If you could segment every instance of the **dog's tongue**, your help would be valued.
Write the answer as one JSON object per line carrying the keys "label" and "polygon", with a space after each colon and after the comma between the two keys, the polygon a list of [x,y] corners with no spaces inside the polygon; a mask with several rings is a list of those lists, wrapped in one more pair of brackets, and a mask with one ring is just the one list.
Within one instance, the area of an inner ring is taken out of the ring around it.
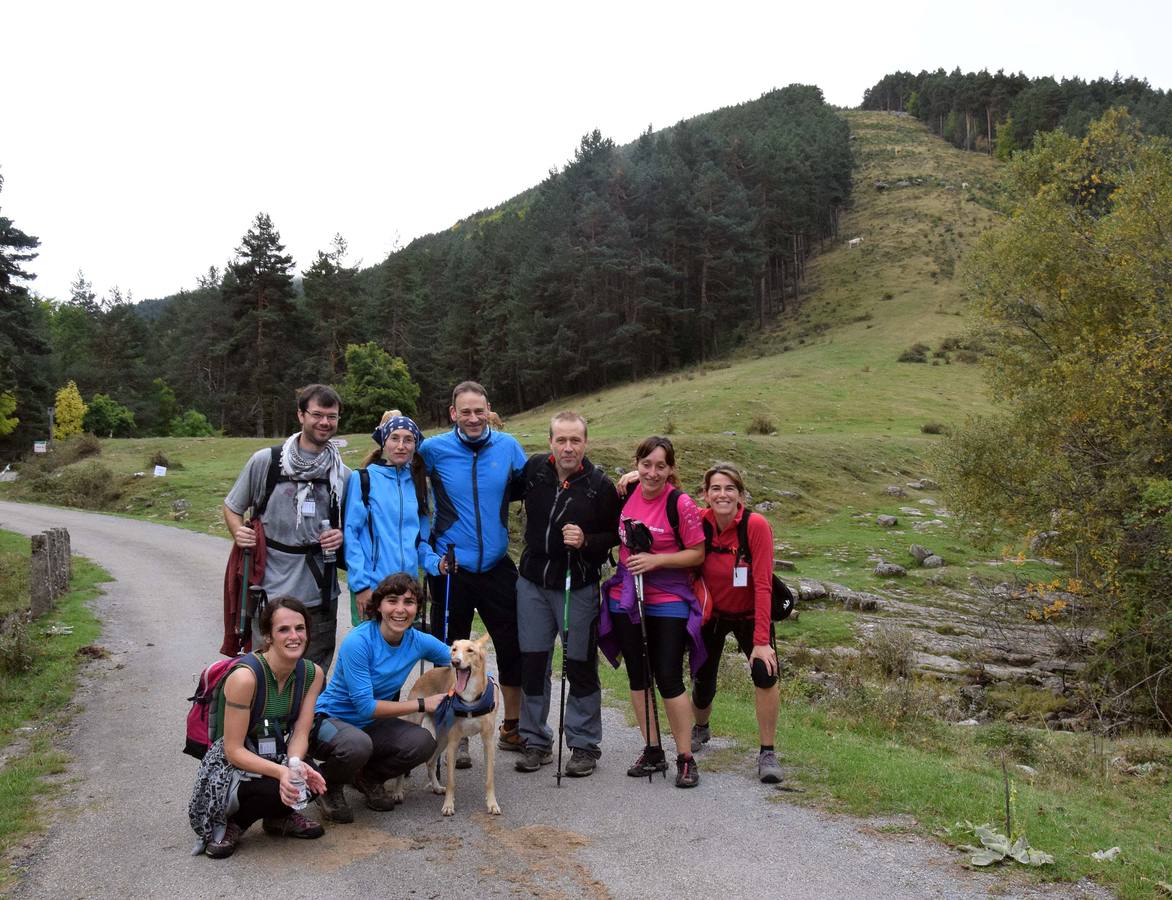
{"label": "dog's tongue", "polygon": [[456,672],[456,682],[455,689],[457,693],[462,693],[467,686],[470,676],[471,669],[463,669]]}

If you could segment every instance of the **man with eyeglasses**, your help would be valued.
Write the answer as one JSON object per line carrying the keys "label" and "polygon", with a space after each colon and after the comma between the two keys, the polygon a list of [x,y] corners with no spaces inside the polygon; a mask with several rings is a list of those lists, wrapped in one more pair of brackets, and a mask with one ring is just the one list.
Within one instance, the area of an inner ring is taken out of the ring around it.
{"label": "man with eyeglasses", "polygon": [[[276,446],[257,451],[246,464],[224,501],[223,518],[237,547],[253,554],[252,567],[259,561],[258,540],[264,542],[263,576],[241,603],[247,603],[252,622],[251,640],[254,648],[260,647],[259,616],[268,597],[291,596],[303,602],[310,614],[310,634],[306,656],[328,672],[336,644],[338,584],[336,562],[344,538],[339,526],[343,490],[349,474],[332,439],[337,430],[341,404],[338,394],[329,386],[315,383],[299,390],[297,400],[301,430]],[[247,525],[244,515],[251,510]]]}

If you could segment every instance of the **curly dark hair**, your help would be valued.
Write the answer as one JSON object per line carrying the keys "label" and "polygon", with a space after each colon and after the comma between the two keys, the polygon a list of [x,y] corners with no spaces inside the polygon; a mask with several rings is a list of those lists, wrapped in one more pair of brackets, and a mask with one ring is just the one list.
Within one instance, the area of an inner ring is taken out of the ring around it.
{"label": "curly dark hair", "polygon": [[382,599],[388,596],[398,596],[410,594],[418,605],[422,594],[422,588],[416,579],[407,573],[402,572],[390,575],[383,579],[372,592],[363,612],[366,619],[377,621],[379,617],[378,609]]}

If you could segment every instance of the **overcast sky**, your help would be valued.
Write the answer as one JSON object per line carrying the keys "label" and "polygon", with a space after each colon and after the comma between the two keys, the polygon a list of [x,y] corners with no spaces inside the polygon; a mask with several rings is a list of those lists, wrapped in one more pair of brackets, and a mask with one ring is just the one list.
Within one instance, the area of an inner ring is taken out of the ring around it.
{"label": "overcast sky", "polygon": [[419,3],[91,2],[0,0],[0,45],[6,82],[0,106],[0,211],[42,242],[32,287],[44,296],[64,299],[79,268],[102,296],[115,284],[140,300],[194,287],[196,275],[228,261],[258,210],[270,213],[300,271],[340,232],[349,241],[352,262],[377,263],[395,246],[511,197],[566,163],[582,135],[596,127],[620,144],[631,141],[649,125],[656,128],[796,82],[817,84],[833,105],[856,106],[866,88],[894,69],[1006,69],[1037,77],[1139,75],[1158,88],[1172,89],[1171,4],[1151,2],[987,2],[963,5],[932,2],[836,3],[731,2]]}

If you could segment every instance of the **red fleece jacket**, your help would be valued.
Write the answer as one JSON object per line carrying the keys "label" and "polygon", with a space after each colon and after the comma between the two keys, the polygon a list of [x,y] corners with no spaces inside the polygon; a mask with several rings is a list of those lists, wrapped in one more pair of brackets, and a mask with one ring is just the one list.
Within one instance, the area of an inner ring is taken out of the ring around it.
{"label": "red fleece jacket", "polygon": [[[740,505],[732,521],[722,532],[717,529],[714,511],[708,507],[702,511],[702,518],[709,523],[713,533],[712,548],[731,550],[732,553],[712,552],[706,553],[701,572],[712,597],[714,612],[733,617],[754,617],[753,645],[768,645],[771,619],[773,536],[769,522],[759,514],[750,512]],[[733,569],[738,542],[737,527],[743,515],[749,515],[748,530],[749,549],[752,559],[748,587],[733,587]]]}

